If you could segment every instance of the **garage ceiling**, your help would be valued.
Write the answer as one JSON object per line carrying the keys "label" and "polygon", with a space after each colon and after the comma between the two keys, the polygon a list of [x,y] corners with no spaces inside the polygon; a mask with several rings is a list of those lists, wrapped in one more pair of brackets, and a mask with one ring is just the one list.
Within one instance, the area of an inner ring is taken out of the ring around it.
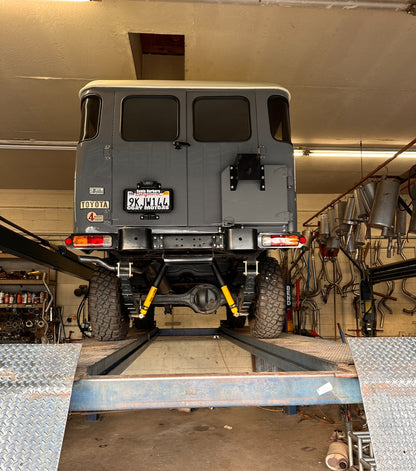
{"label": "garage ceiling", "polygon": [[[196,80],[275,82],[289,89],[292,95],[291,119],[294,145],[304,147],[337,146],[358,148],[362,141],[363,150],[374,147],[398,149],[416,137],[416,16],[402,11],[406,4],[397,2],[320,2],[321,6],[297,7],[247,0],[242,3],[216,3],[127,0],[108,0],[85,2],[26,0],[0,0],[0,88],[0,122],[1,158],[0,188],[36,188],[71,189],[73,184],[74,151],[6,149],[3,144],[40,141],[70,143],[77,140],[79,124],[78,90],[89,81],[99,79],[136,79],[136,74],[128,33],[174,34],[185,36],[185,79]],[[340,193],[381,162],[373,159],[322,159],[306,156],[297,158],[298,191],[302,193]],[[414,163],[407,159],[388,167],[389,173],[400,173]]]}

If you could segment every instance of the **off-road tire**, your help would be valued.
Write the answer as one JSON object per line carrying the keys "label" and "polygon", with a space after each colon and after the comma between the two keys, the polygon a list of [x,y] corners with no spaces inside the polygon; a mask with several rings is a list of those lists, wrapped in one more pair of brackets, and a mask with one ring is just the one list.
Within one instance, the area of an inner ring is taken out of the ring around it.
{"label": "off-road tire", "polygon": [[281,269],[276,259],[269,257],[265,257],[259,261],[259,271],[256,282],[256,297],[255,304],[252,311],[253,315],[250,321],[250,329],[251,333],[254,337],[266,339],[269,338],[277,338],[281,333],[284,327],[286,310],[284,284]]}
{"label": "off-road tire", "polygon": [[103,268],[99,268],[95,270],[90,281],[88,309],[93,336],[98,340],[109,341],[122,340],[126,338],[129,328],[129,316],[123,312],[121,305],[119,281],[115,274]]}

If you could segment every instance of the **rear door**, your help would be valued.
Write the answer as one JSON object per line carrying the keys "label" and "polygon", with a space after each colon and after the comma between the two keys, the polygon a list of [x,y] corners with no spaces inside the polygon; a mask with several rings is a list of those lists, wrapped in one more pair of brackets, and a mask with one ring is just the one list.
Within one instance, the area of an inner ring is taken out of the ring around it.
{"label": "rear door", "polygon": [[117,226],[186,226],[188,217],[187,200],[187,184],[186,173],[187,147],[173,142],[186,142],[186,95],[185,91],[157,90],[147,89],[145,90],[133,90],[129,93],[122,91],[115,93],[115,105],[112,172],[113,180],[112,223]]}
{"label": "rear door", "polygon": [[258,145],[255,98],[255,93],[249,90],[219,90],[187,91],[187,110],[188,122],[187,127],[188,145],[188,222],[191,227],[206,227],[219,226],[228,221],[222,221],[221,180],[221,175],[229,166],[235,162],[238,154],[257,153]]}

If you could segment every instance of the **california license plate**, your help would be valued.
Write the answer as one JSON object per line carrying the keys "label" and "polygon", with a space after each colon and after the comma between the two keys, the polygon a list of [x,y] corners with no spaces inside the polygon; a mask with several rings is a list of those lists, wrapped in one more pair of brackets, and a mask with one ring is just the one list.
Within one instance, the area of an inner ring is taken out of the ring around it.
{"label": "california license plate", "polygon": [[173,197],[171,189],[139,189],[137,190],[125,190],[125,210],[131,212],[166,212],[172,210]]}

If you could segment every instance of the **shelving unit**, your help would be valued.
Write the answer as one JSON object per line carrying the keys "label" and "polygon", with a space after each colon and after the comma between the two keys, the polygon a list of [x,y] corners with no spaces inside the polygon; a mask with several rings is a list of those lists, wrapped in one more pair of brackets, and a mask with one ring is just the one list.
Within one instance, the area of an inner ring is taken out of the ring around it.
{"label": "shelving unit", "polygon": [[[58,339],[56,334],[59,329],[60,320],[58,315],[59,311],[55,307],[56,279],[56,271],[28,260],[5,253],[0,253],[0,262],[1,272],[5,277],[0,279],[1,302],[0,307],[0,342],[33,343],[54,343]],[[18,274],[24,275],[35,271],[39,273],[36,278],[18,278]],[[24,295],[30,297],[30,302],[17,302],[16,297]],[[14,301],[8,302],[7,300],[11,293]],[[36,297],[36,302],[32,302],[32,297]]]}

